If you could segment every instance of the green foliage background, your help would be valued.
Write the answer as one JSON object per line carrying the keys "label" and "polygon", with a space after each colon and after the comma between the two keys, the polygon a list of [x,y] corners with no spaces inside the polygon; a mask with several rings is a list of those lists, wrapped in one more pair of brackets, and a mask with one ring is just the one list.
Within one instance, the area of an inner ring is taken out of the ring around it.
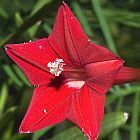
{"label": "green foliage background", "polygon": [[[87,139],[77,127],[67,121],[54,126],[49,127],[33,134],[18,134],[18,128],[29,104],[31,98],[33,87],[28,82],[26,78],[17,66],[6,55],[4,51],[4,45],[8,43],[19,43],[44,37],[47,37],[51,31],[54,22],[58,7],[63,2],[59,0],[0,0],[0,76],[0,140],[48,140],[83,140]],[[74,0],[66,0],[65,2],[69,5],[83,26],[85,33],[89,36],[91,40],[107,47],[126,61],[125,65],[140,68],[140,0]],[[140,139],[140,106],[140,83],[135,84],[129,84],[121,86],[116,86],[110,89],[109,93],[107,94],[107,98],[105,106],[105,116],[102,125],[100,139],[115,140],[127,139],[128,140],[136,140]],[[129,112],[129,119],[127,120],[123,112]]]}

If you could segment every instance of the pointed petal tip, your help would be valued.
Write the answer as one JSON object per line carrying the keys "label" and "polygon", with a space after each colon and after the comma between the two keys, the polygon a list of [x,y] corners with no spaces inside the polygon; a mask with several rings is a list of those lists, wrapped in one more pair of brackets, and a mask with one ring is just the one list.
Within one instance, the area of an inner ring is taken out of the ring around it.
{"label": "pointed petal tip", "polygon": [[9,50],[12,49],[11,46],[11,44],[7,44],[9,45],[5,45],[4,48],[6,53],[8,53]]}
{"label": "pointed petal tip", "polygon": [[7,43],[4,47],[4,48],[6,51],[9,47],[9,43],[7,46]]}
{"label": "pointed petal tip", "polygon": [[25,134],[30,133],[32,132],[28,131],[19,131],[20,134],[24,134],[27,133]]}
{"label": "pointed petal tip", "polygon": [[63,5],[67,5],[64,0],[62,3]]}
{"label": "pointed petal tip", "polygon": [[19,129],[19,133],[21,134],[26,133],[30,133],[32,132],[28,129],[24,128],[24,127],[21,123],[21,125]]}
{"label": "pointed petal tip", "polygon": [[62,5],[64,8],[69,8],[69,7],[65,1],[64,2],[63,0]]}
{"label": "pointed petal tip", "polygon": [[14,48],[12,47],[16,45],[14,44],[6,44],[4,47],[5,51],[12,49]]}
{"label": "pointed petal tip", "polygon": [[6,44],[4,47],[5,51],[7,51],[8,46]]}

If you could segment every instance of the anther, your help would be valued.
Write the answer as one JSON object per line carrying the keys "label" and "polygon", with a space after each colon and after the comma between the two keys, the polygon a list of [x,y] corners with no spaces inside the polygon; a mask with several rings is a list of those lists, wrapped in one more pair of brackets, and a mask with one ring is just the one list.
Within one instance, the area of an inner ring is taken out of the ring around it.
{"label": "anther", "polygon": [[65,64],[63,60],[64,59],[59,59],[57,58],[54,62],[50,62],[49,61],[48,66],[50,69],[50,73],[56,75],[54,76],[59,76],[64,69],[63,68],[63,67]]}

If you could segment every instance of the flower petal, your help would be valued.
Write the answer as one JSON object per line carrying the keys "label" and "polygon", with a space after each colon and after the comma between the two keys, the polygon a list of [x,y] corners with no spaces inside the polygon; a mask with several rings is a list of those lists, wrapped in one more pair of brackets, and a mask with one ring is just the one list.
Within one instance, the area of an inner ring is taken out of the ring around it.
{"label": "flower petal", "polygon": [[7,53],[15,63],[19,64],[18,65],[23,71],[28,78],[30,82],[34,85],[36,85],[48,82],[49,79],[53,77],[50,73],[49,69],[47,66],[47,64],[51,61],[57,60],[55,59],[58,58],[62,58],[58,55],[61,55],[61,51],[58,51],[57,49],[57,53],[54,51],[48,42],[46,38],[42,39],[40,39],[36,41],[26,43],[18,44],[12,44],[6,45],[6,51]]}
{"label": "flower petal", "polygon": [[67,118],[77,125],[79,126],[79,127],[85,134],[90,140],[94,140],[98,138],[100,127],[104,112],[104,108],[105,96],[100,94],[96,94],[95,92],[89,90],[87,85],[86,84],[82,87],[81,92],[72,95],[71,100],[71,105]]}
{"label": "flower petal", "polygon": [[50,36],[49,37],[50,42],[53,42],[54,44],[56,43],[64,52],[66,57],[68,55],[69,60],[74,63],[81,63],[81,57],[80,53],[83,48],[87,46],[89,42],[88,39],[88,38],[84,33],[82,29],[80,24],[67,5],[64,2],[63,5],[59,7],[58,13],[53,30]]}
{"label": "flower petal", "polygon": [[66,114],[68,109],[69,97],[69,96],[73,89],[68,87],[64,85],[62,86],[58,89],[55,88],[50,86],[50,87],[44,85],[44,86],[37,87],[34,91],[32,99],[30,105],[26,114],[21,124],[19,132],[20,131],[21,133],[32,132],[33,132],[43,128],[49,125],[52,125],[62,121],[66,118]]}
{"label": "flower petal", "polygon": [[85,66],[87,74],[88,79],[87,80],[87,85],[95,92],[99,93],[103,94],[101,93],[106,93],[112,84],[113,84],[117,74],[121,67],[122,67],[123,63],[121,60],[117,59],[115,60],[113,60],[100,62],[88,64]]}
{"label": "flower petal", "polygon": [[116,84],[114,85],[119,84],[124,84],[130,82],[140,82],[140,69],[137,69],[123,66],[119,71],[117,75],[113,84]]}
{"label": "flower petal", "polygon": [[91,63],[106,61],[118,59],[118,57],[106,48],[98,45],[94,43],[90,43],[85,49],[84,48],[82,53],[83,57],[82,62],[84,65]]}

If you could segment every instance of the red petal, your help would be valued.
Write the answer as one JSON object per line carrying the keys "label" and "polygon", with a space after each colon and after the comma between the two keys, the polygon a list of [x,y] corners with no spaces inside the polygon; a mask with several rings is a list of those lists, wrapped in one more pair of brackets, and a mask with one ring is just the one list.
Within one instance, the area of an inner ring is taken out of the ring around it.
{"label": "red petal", "polygon": [[105,96],[100,94],[96,94],[95,92],[89,90],[87,86],[88,85],[84,85],[81,90],[81,92],[73,94],[71,100],[71,105],[70,110],[67,117],[70,120],[74,123],[78,125],[81,130],[85,133],[90,140],[94,140],[98,137],[101,123],[103,117],[104,111],[104,106]]}
{"label": "red petal", "polygon": [[118,57],[106,48],[98,45],[94,43],[90,43],[86,48],[85,46],[85,50],[84,48],[82,53],[83,57],[82,62],[84,64],[86,64],[98,62],[113,60],[118,59]]}
{"label": "red petal", "polygon": [[[48,62],[57,60],[56,59],[56,58],[60,58],[59,53],[61,56],[61,52],[56,49],[55,51],[53,50],[47,40],[48,39],[41,39],[33,42],[18,44],[10,44],[6,46],[6,51],[9,56],[13,59],[23,71],[28,78],[31,83],[35,85],[46,83],[52,76],[49,71],[49,69],[47,66]],[[55,52],[56,51],[58,52]]]}
{"label": "red petal", "polygon": [[66,114],[68,109],[69,96],[73,89],[68,88],[68,87],[64,85],[59,88],[60,89],[56,89],[53,87],[41,86],[36,88],[34,91],[32,99],[30,105],[26,114],[23,120],[19,131],[22,133],[33,132],[43,128],[49,125],[52,125],[62,121],[66,118]]}
{"label": "red petal", "polygon": [[88,64],[85,66],[87,74],[88,80],[87,78],[87,83],[90,88],[95,92],[99,93],[103,94],[101,93],[106,93],[110,87],[113,83],[115,79],[117,74],[121,67],[122,67],[123,63],[121,60],[117,59],[115,60],[113,60],[100,62]]}
{"label": "red petal", "polygon": [[140,69],[131,68],[127,67],[123,66],[125,67],[123,67],[120,69],[114,82],[114,84],[124,84],[130,82],[140,82]]}
{"label": "red petal", "polygon": [[81,57],[80,53],[81,49],[82,49],[87,46],[88,42],[88,38],[84,33],[82,29],[80,24],[76,18],[72,13],[67,5],[65,3],[61,6],[60,6],[54,27],[52,32],[50,36],[49,37],[50,42],[53,42],[54,45],[56,43],[64,52],[66,57],[68,55],[69,60],[74,63],[80,63],[81,59],[80,57]]}

